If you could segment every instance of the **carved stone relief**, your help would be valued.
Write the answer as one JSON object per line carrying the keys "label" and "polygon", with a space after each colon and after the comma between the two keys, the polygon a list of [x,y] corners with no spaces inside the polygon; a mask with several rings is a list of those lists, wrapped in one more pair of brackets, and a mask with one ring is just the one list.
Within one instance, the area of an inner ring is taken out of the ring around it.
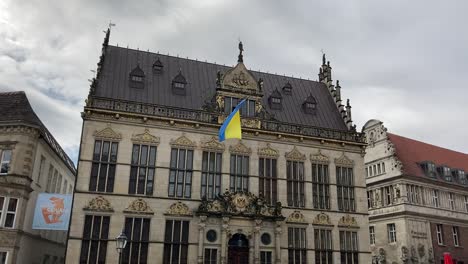
{"label": "carved stone relief", "polygon": [[343,153],[340,157],[335,159],[335,164],[337,165],[351,167],[354,165],[354,161],[350,159],[346,156],[344,152]]}
{"label": "carved stone relief", "polygon": [[177,202],[172,204],[168,209],[165,214],[167,215],[186,216],[192,216],[193,214],[189,207],[184,203],[180,202],[182,201],[177,201]]}
{"label": "carved stone relief", "polygon": [[277,159],[279,156],[279,152],[271,147],[269,143],[267,143],[266,147],[258,149],[258,156],[261,157],[268,158],[272,158]]}
{"label": "carved stone relief", "polygon": [[313,163],[317,163],[328,164],[329,162],[329,157],[326,156],[322,154],[320,149],[319,149],[317,154],[312,154],[310,155],[310,159]]}
{"label": "carved stone relief", "polygon": [[346,227],[348,228],[353,227],[358,228],[359,226],[355,218],[348,214],[344,216],[339,220],[338,226],[342,227]]}
{"label": "carved stone relief", "polygon": [[146,214],[154,214],[153,210],[149,207],[146,201],[141,198],[139,198],[135,200],[123,211],[126,213]]}
{"label": "carved stone relief", "polygon": [[291,151],[286,153],[285,156],[287,160],[298,161],[304,161],[306,160],[306,156],[299,151],[295,145]]}
{"label": "carved stone relief", "polygon": [[242,141],[239,141],[238,144],[237,144],[233,146],[232,145],[229,147],[229,151],[233,154],[242,155],[250,155],[252,152],[252,150],[246,146],[244,145]]}
{"label": "carved stone relief", "polygon": [[132,141],[136,143],[143,143],[156,145],[159,144],[160,140],[159,137],[153,136],[155,135],[150,134],[148,129],[145,129],[144,133],[132,135]]}
{"label": "carved stone relief", "polygon": [[95,131],[93,135],[94,135],[95,138],[99,139],[110,140],[119,141],[122,139],[122,135],[121,134],[116,132],[111,128],[110,124],[108,124],[107,127],[99,131]]}
{"label": "carved stone relief", "polygon": [[195,143],[186,137],[184,133],[183,135],[178,138],[174,140],[173,139],[170,141],[170,145],[175,148],[182,148],[189,149],[193,149],[196,147],[196,143]]}
{"label": "carved stone relief", "polygon": [[316,225],[324,225],[330,226],[334,225],[332,224],[328,215],[324,213],[321,213],[317,215],[313,221],[313,224]]}
{"label": "carved stone relief", "polygon": [[290,214],[286,220],[286,222],[293,223],[307,223],[304,216],[299,210],[295,210],[294,212]]}
{"label": "carved stone relief", "polygon": [[97,196],[89,201],[87,205],[82,209],[84,210],[91,211],[108,212],[112,212],[114,211],[109,201],[102,196]]}
{"label": "carved stone relief", "polygon": [[225,148],[224,144],[219,142],[217,138],[214,136],[213,136],[208,140],[206,141],[201,143],[201,147],[203,150],[217,152],[222,152],[226,149]]}

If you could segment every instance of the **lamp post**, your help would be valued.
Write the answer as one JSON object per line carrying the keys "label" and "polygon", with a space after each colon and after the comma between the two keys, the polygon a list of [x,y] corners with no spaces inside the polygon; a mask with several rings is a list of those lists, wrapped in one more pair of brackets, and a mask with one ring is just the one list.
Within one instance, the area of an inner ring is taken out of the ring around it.
{"label": "lamp post", "polygon": [[127,237],[124,232],[124,230],[122,230],[120,234],[116,239],[116,248],[119,254],[119,262],[117,263],[121,264],[121,258],[123,249],[126,247],[127,241]]}

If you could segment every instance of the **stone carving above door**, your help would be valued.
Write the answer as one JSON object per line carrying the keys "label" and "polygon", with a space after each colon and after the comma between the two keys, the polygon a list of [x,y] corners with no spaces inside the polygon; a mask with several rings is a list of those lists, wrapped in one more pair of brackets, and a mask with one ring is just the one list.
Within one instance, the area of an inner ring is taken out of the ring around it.
{"label": "stone carving above door", "polygon": [[226,192],[212,200],[207,200],[204,196],[196,214],[201,215],[211,215],[224,216],[228,215],[239,216],[243,216],[253,218],[270,218],[274,220],[283,220],[284,218],[281,213],[282,207],[280,202],[273,206],[268,205],[261,197],[258,197],[249,192],[234,192],[226,191]]}

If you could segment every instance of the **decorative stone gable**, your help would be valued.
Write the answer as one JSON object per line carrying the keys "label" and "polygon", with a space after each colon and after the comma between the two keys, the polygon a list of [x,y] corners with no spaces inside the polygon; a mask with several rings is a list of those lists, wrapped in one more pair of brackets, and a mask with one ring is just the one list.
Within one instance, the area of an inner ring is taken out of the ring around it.
{"label": "decorative stone gable", "polygon": [[329,157],[326,156],[322,154],[320,149],[319,149],[317,154],[311,154],[310,157],[311,162],[315,163],[328,164],[329,162]]}
{"label": "decorative stone gable", "polygon": [[233,154],[242,155],[251,155],[252,151],[252,150],[243,144],[242,141],[239,141],[237,145],[232,145],[229,147],[229,151]]}
{"label": "decorative stone gable", "polygon": [[171,147],[178,148],[194,149],[196,147],[196,143],[195,143],[186,137],[184,133],[183,135],[178,138],[174,140],[171,140],[170,143]]}
{"label": "decorative stone gable", "polygon": [[287,160],[298,161],[304,161],[306,160],[306,156],[299,151],[295,145],[294,148],[289,152],[285,154],[285,156]]}
{"label": "decorative stone gable", "polygon": [[258,87],[257,82],[253,75],[250,73],[242,62],[239,62],[235,67],[227,71],[222,78],[221,87],[226,89],[233,88],[237,90],[257,91]]}
{"label": "decorative stone gable", "polygon": [[313,225],[334,226],[333,225],[330,220],[330,218],[327,214],[323,213],[320,213],[315,217],[313,221]]}
{"label": "decorative stone gable", "polygon": [[111,140],[116,141],[120,141],[122,138],[121,134],[116,132],[111,128],[110,124],[108,124],[107,127],[102,130],[98,131],[95,131],[94,134],[93,134],[96,139]]}
{"label": "decorative stone gable", "polygon": [[167,215],[180,216],[193,216],[193,214],[189,207],[184,203],[183,203],[180,201],[177,202],[172,204],[167,210],[165,214]]}
{"label": "decorative stone gable", "polygon": [[159,137],[153,136],[155,135],[150,134],[148,129],[145,129],[144,133],[132,135],[132,141],[136,143],[150,144],[155,145],[159,144],[160,140]]}
{"label": "decorative stone gable", "polygon": [[201,143],[201,148],[206,151],[219,152],[224,152],[225,148],[224,144],[219,142],[215,136],[212,136],[209,140]]}
{"label": "decorative stone gable", "polygon": [[339,220],[338,226],[340,227],[353,228],[359,228],[359,226],[355,218],[348,214],[344,216]]}
{"label": "decorative stone gable", "polygon": [[112,212],[114,211],[109,201],[102,196],[97,196],[89,201],[87,205],[82,209],[88,211],[108,212]]}
{"label": "decorative stone gable", "polygon": [[290,214],[286,220],[286,222],[291,223],[296,223],[307,224],[307,223],[304,216],[299,210],[295,210],[294,212]]}
{"label": "decorative stone gable", "polygon": [[269,143],[267,143],[266,147],[258,149],[258,156],[261,157],[266,158],[270,158],[277,159],[279,156],[279,152],[271,147]]}
{"label": "decorative stone gable", "polygon": [[335,165],[343,166],[348,167],[353,167],[354,165],[354,161],[350,159],[346,156],[344,152],[343,152],[342,156],[338,158],[335,159]]}
{"label": "decorative stone gable", "polygon": [[153,210],[150,208],[146,201],[141,198],[139,198],[135,200],[123,211],[126,213],[145,214],[154,214]]}

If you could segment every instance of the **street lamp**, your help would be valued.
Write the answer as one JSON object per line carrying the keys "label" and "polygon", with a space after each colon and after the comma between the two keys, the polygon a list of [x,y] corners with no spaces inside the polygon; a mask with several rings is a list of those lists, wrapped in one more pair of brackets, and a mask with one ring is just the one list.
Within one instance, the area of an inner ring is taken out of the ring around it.
{"label": "street lamp", "polygon": [[123,249],[126,247],[127,241],[127,237],[124,232],[124,230],[122,230],[120,234],[116,239],[116,248],[119,254],[119,264],[121,264],[121,257]]}

